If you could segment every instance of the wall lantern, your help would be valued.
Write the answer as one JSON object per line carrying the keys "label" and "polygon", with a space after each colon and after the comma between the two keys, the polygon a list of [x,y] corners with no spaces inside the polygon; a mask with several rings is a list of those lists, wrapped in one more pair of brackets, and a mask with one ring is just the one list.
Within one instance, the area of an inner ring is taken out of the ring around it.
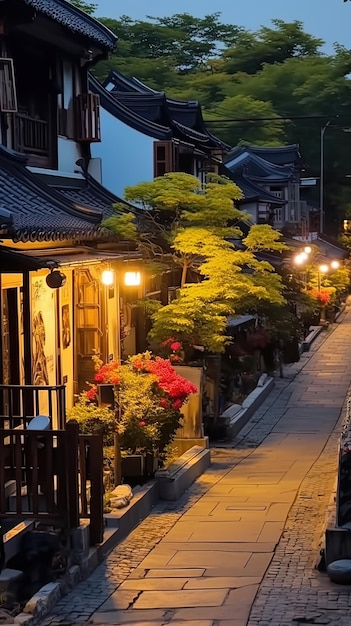
{"label": "wall lantern", "polygon": [[140,272],[133,272],[129,271],[125,273],[124,280],[126,286],[140,286],[141,284],[141,276]]}
{"label": "wall lantern", "polygon": [[56,289],[61,287],[65,285],[66,281],[66,277],[63,273],[58,270],[52,270],[46,277],[46,282],[49,287],[53,289]]}
{"label": "wall lantern", "polygon": [[104,270],[101,275],[102,283],[106,286],[112,286],[114,282],[114,272],[111,270]]}

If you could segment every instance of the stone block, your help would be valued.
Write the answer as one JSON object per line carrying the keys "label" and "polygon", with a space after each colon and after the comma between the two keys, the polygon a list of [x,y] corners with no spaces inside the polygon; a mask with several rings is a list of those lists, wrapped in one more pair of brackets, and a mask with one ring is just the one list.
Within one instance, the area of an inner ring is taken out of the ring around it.
{"label": "stone block", "polygon": [[80,559],[88,555],[90,547],[90,525],[89,520],[81,519],[79,527],[75,528],[71,530],[71,543],[73,554],[73,558],[75,561]]}
{"label": "stone block", "polygon": [[176,462],[171,464],[167,469],[157,471],[155,477],[159,486],[160,497],[165,500],[177,500],[184,492],[210,465],[210,450],[202,448],[198,446],[194,446],[189,450],[178,458]]}
{"label": "stone block", "polygon": [[18,570],[8,568],[4,568],[0,573],[0,592],[4,592],[11,591],[18,586],[19,582],[23,576],[23,572]]}
{"label": "stone block", "polygon": [[327,567],[331,563],[343,559],[351,559],[351,530],[347,528],[339,527],[327,528],[325,536],[325,559]]}

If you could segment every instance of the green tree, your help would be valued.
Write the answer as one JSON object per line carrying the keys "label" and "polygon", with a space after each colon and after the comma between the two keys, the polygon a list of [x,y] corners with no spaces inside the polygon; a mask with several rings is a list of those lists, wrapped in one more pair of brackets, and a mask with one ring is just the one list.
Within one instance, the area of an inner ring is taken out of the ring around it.
{"label": "green tree", "polygon": [[133,75],[147,82],[151,87],[162,90],[166,87],[177,85],[182,88],[182,82],[179,78],[197,71],[202,71],[207,68],[213,57],[217,56],[222,48],[233,44],[241,29],[234,25],[225,25],[219,19],[220,13],[214,13],[200,18],[194,17],[187,13],[182,13],[168,17],[160,18],[148,16],[147,20],[133,20],[124,14],[119,20],[108,18],[99,18],[102,22],[112,30],[118,37],[117,51],[112,55],[109,61],[101,64],[95,71],[98,78],[104,78],[111,68],[125,73],[129,76]]}
{"label": "green tree", "polygon": [[88,3],[83,0],[69,0],[69,2],[85,12],[89,15],[90,15],[94,14],[98,6],[97,4]]}
{"label": "green tree", "polygon": [[283,304],[281,279],[269,263],[257,260],[253,251],[261,249],[280,251],[286,248],[281,242],[279,233],[267,225],[252,226],[249,236],[244,240],[247,250],[237,250],[228,238],[238,236],[240,219],[248,219],[246,215],[235,207],[235,201],[243,197],[237,186],[224,177],[210,176],[203,190],[197,178],[183,173],[170,173],[151,182],[143,183],[126,189],[125,198],[143,207],[139,236],[141,248],[148,257],[160,259],[170,267],[181,266],[181,287],[178,297],[170,304],[161,308],[153,314],[153,327],[150,334],[150,339],[159,343],[171,336],[189,344],[202,344],[210,351],[221,352],[226,341],[225,330],[228,316],[259,300],[268,300],[279,305]]}
{"label": "green tree", "polygon": [[242,72],[249,74],[255,74],[268,64],[282,63],[290,58],[299,58],[315,56],[324,41],[304,32],[302,21],[296,21],[289,23],[276,18],[272,22],[273,28],[263,26],[256,32],[241,31],[238,36],[234,47],[225,50],[223,55],[226,65],[226,72],[234,74]]}

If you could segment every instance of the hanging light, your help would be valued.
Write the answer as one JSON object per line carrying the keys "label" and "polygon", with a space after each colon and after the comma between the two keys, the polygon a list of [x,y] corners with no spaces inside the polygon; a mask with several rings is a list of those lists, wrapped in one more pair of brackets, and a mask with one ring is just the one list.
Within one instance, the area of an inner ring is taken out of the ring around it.
{"label": "hanging light", "polygon": [[332,269],[338,269],[340,264],[339,263],[339,262],[335,260],[331,262],[331,265]]}
{"label": "hanging light", "polygon": [[108,269],[103,271],[101,277],[102,283],[106,286],[112,286],[114,282],[114,272],[110,269]]}
{"label": "hanging light", "polygon": [[66,277],[63,273],[58,270],[52,270],[46,277],[46,282],[49,287],[53,289],[57,289],[63,286],[66,282]]}
{"label": "hanging light", "polygon": [[129,271],[125,273],[124,280],[126,286],[140,286],[141,282],[141,274],[140,272],[136,272]]}

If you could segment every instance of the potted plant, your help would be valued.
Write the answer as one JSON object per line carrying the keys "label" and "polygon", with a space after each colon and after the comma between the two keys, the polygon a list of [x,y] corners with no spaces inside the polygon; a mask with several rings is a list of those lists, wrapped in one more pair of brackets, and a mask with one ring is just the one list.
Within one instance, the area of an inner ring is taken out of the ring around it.
{"label": "potted plant", "polygon": [[154,356],[149,351],[128,358],[124,364],[114,361],[104,364],[95,358],[96,371],[94,382],[83,398],[95,406],[94,411],[98,408],[97,404],[99,396],[99,385],[112,385],[114,398],[113,409],[103,409],[113,415],[115,455],[115,483],[121,480],[122,456],[134,456],[133,471],[137,472],[137,462],[142,472],[142,466],[147,467],[146,472],[151,474],[155,459],[161,463],[163,462],[166,448],[173,439],[182,419],[181,408],[191,394],[197,392],[196,387],[176,372],[169,359]]}

